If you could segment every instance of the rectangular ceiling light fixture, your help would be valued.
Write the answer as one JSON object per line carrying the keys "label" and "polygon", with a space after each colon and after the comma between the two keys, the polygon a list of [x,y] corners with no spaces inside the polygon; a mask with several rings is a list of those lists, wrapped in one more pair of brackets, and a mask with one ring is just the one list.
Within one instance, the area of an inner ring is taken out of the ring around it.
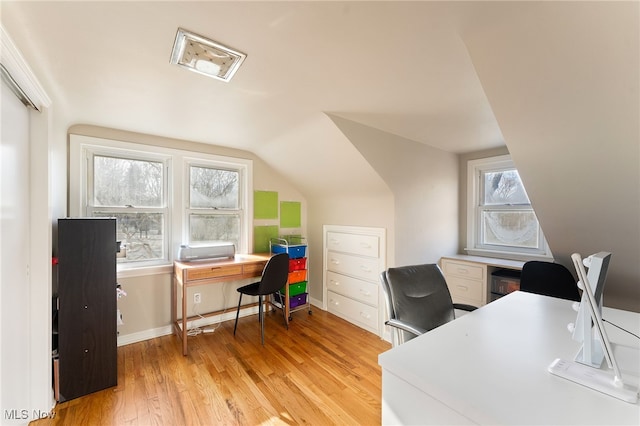
{"label": "rectangular ceiling light fixture", "polygon": [[179,28],[175,40],[170,62],[184,67],[190,70],[227,82],[230,80],[246,57],[246,54],[240,52],[203,37],[180,28]]}

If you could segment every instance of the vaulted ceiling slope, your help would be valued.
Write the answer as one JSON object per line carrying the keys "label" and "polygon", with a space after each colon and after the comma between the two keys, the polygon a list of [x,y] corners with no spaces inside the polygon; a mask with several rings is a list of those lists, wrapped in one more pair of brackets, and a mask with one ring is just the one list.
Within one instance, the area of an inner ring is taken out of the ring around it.
{"label": "vaulted ceiling slope", "polygon": [[[410,139],[452,152],[472,151],[505,144],[460,36],[459,28],[475,14],[473,3],[441,2],[269,2],[228,2],[112,1],[44,2],[2,1],[2,22],[45,84],[70,122],[90,124],[250,150],[259,153],[265,143],[304,123],[313,113],[328,112]],[[206,36],[249,55],[230,83],[219,82],[168,63],[178,27]]]}

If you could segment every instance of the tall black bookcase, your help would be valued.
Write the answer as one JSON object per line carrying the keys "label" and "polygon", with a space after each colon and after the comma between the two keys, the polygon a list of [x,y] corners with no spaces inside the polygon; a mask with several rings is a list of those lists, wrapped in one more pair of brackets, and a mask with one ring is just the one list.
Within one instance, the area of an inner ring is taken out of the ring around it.
{"label": "tall black bookcase", "polygon": [[57,320],[58,342],[58,401],[65,401],[117,385],[117,359],[116,232],[116,218],[66,218],[58,220],[58,304]]}

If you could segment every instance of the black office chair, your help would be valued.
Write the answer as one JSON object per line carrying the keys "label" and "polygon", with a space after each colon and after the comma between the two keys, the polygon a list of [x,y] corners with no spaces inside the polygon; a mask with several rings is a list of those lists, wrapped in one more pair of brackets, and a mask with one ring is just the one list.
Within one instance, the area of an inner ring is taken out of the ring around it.
{"label": "black office chair", "polygon": [[441,270],[437,264],[424,264],[391,268],[382,272],[380,276],[390,319],[384,323],[393,327],[397,330],[397,343],[401,344],[450,321],[455,318],[455,309],[467,311],[473,311],[477,307],[469,305],[453,303],[447,284]]}
{"label": "black office chair", "polygon": [[[287,284],[289,268],[289,255],[286,253],[280,253],[271,257],[265,266],[260,281],[240,287],[237,290],[240,294],[237,313],[234,328],[234,336],[236,332],[241,304],[243,294],[254,296],[258,296],[259,310],[259,318],[261,330],[261,342],[264,346],[264,308],[263,297],[276,293],[280,289]],[[282,308],[285,325],[288,330],[288,322],[284,310]]]}
{"label": "black office chair", "polygon": [[541,261],[528,261],[523,266],[520,279],[520,290],[527,292],[576,301],[580,301],[581,296],[577,287],[576,280],[569,270],[561,264]]}

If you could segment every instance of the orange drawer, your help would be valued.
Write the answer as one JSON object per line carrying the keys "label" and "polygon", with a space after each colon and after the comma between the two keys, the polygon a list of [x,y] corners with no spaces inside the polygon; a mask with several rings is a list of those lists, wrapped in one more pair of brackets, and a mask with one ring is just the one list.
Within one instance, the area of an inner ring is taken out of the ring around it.
{"label": "orange drawer", "polygon": [[301,282],[306,280],[306,270],[300,270],[298,271],[290,272],[288,282],[289,284]]}

